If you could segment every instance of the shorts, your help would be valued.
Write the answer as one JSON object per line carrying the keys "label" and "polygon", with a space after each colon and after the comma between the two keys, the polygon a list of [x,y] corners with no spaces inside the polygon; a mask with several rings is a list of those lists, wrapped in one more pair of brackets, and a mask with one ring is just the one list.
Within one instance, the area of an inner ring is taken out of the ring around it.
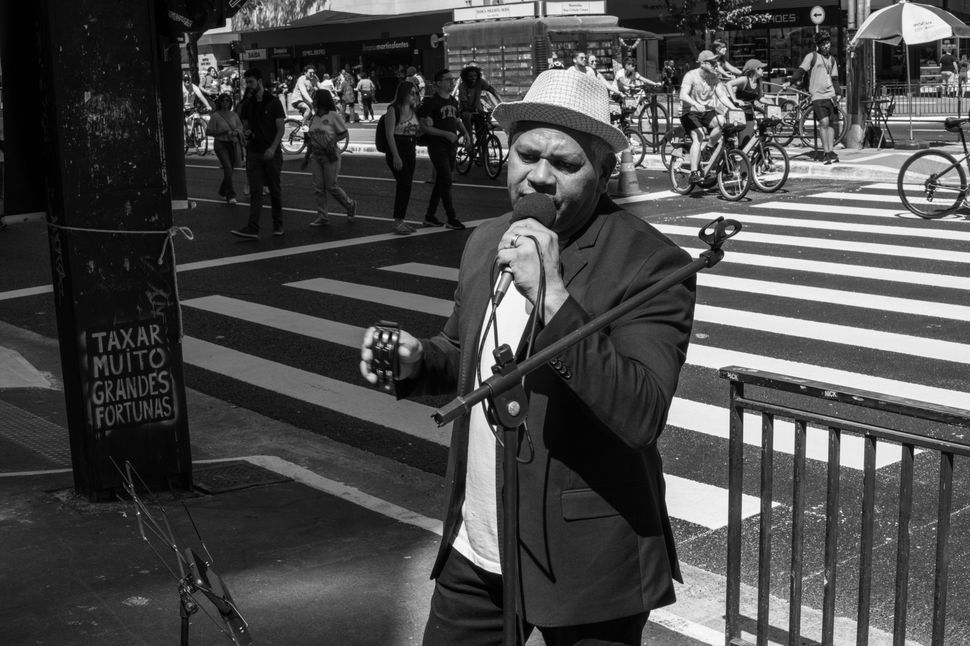
{"label": "shorts", "polygon": [[680,116],[681,123],[684,128],[686,133],[690,133],[694,130],[701,129],[710,129],[716,124],[717,114],[715,110],[708,110],[702,113],[694,112],[689,112],[685,113]]}
{"label": "shorts", "polygon": [[814,117],[817,122],[828,117],[830,126],[839,121],[839,114],[832,99],[821,99],[812,101],[813,111]]}

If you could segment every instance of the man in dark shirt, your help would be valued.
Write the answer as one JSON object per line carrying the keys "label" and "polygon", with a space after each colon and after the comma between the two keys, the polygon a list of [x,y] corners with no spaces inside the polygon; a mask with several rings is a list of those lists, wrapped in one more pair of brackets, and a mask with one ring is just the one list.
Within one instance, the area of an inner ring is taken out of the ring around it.
{"label": "man in dark shirt", "polygon": [[249,220],[245,227],[230,231],[233,235],[250,240],[259,240],[259,221],[262,208],[263,186],[268,186],[272,208],[273,236],[280,236],[284,234],[282,215],[281,182],[282,154],[280,143],[282,138],[285,113],[279,99],[265,90],[261,70],[252,68],[244,73],[246,96],[240,114],[247,140],[247,158],[246,169],[251,193]]}
{"label": "man in dark shirt", "polygon": [[940,67],[941,79],[944,93],[948,95],[951,94],[956,85],[955,82],[958,72],[958,68],[956,59],[951,50],[952,45],[944,41],[943,48],[944,52],[939,61]]}
{"label": "man in dark shirt", "polygon": [[459,117],[459,102],[451,96],[456,77],[450,70],[442,69],[434,74],[435,94],[424,99],[417,112],[418,117],[429,140],[428,154],[435,171],[435,180],[424,222],[425,226],[441,226],[442,222],[435,216],[439,201],[443,203],[447,220],[445,224],[448,228],[459,230],[465,228],[457,217],[452,200],[452,174],[455,168],[458,131],[465,132],[465,142],[470,140]]}

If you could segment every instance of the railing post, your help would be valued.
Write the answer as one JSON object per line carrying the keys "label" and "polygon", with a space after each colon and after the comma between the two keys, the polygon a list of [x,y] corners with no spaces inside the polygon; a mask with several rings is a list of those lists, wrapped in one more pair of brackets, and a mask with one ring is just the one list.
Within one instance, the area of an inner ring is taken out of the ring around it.
{"label": "railing post", "polygon": [[730,435],[729,458],[729,496],[727,578],[726,601],[726,626],[725,645],[730,646],[732,639],[741,637],[740,620],[741,554],[741,514],[743,475],[743,420],[744,408],[736,403],[737,399],[744,396],[744,384],[731,380],[730,385]]}

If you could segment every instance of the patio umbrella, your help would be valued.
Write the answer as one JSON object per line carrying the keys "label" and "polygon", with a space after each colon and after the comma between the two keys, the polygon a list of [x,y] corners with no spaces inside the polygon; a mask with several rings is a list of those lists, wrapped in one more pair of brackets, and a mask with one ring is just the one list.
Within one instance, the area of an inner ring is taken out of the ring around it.
{"label": "patio umbrella", "polygon": [[[939,40],[943,38],[970,37],[970,27],[949,12],[937,7],[900,0],[900,2],[870,14],[858,29],[856,34],[848,46],[853,50],[861,40],[872,40],[894,45],[902,43],[907,46]],[[910,83],[910,63],[907,49],[906,57],[907,89],[909,108],[909,137],[912,141],[912,95]]]}

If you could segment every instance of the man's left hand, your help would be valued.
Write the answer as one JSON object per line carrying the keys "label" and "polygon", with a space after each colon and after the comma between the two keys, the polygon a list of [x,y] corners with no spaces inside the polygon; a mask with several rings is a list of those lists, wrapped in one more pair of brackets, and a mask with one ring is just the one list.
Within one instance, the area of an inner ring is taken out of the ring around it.
{"label": "man's left hand", "polygon": [[264,161],[269,161],[273,160],[276,151],[275,147],[271,146],[264,151],[263,156]]}
{"label": "man's left hand", "polygon": [[[545,291],[543,321],[548,323],[569,296],[560,274],[559,241],[558,235],[531,217],[514,223],[499,241],[497,258],[499,265],[510,270],[513,274],[515,286],[534,306],[538,301],[541,271],[545,276]],[[542,256],[543,266],[540,268],[537,244]]]}

